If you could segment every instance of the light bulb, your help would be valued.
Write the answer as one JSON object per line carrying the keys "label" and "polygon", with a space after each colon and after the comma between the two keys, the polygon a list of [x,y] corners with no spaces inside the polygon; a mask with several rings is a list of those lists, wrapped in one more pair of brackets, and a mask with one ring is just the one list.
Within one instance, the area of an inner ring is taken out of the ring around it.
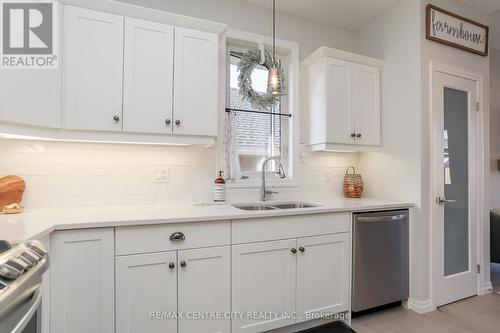
{"label": "light bulb", "polygon": [[279,69],[277,66],[273,66],[269,71],[268,82],[268,90],[271,94],[275,95],[279,95],[281,92],[282,78],[281,78]]}

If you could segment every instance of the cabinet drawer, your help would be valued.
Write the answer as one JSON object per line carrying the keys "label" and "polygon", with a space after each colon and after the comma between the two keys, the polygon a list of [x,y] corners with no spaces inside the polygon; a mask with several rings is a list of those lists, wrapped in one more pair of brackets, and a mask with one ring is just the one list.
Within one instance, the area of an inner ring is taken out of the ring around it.
{"label": "cabinet drawer", "polygon": [[[215,221],[213,222],[189,223],[179,223],[160,225],[139,226],[125,227],[117,227],[115,233],[116,241],[115,239],[116,255],[123,255],[166,251],[183,249],[226,245],[230,244],[230,221]],[[174,233],[182,233],[185,238],[180,240],[169,240]]]}
{"label": "cabinet drawer", "polygon": [[240,220],[232,222],[232,243],[236,244],[292,238],[347,232],[351,230],[350,226],[351,216],[350,212],[336,213],[291,216]]}

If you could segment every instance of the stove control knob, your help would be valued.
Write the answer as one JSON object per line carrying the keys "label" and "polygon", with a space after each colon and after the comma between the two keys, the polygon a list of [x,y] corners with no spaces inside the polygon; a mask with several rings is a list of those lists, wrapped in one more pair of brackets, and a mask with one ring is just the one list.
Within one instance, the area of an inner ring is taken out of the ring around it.
{"label": "stove control knob", "polygon": [[40,245],[36,242],[31,242],[28,246],[29,249],[41,258],[45,257],[45,256],[47,253],[48,252],[44,250],[41,245]]}
{"label": "stove control knob", "polygon": [[32,253],[28,252],[29,251],[24,251],[20,256],[19,258],[30,264],[32,266],[34,266],[39,260],[39,258]]}
{"label": "stove control knob", "polygon": [[0,276],[5,278],[8,279],[15,279],[22,274],[22,272],[10,266],[5,263],[5,264],[0,265]]}
{"label": "stove control knob", "polygon": [[13,258],[9,260],[4,263],[9,266],[10,266],[23,273],[25,271],[29,268],[29,265],[25,262],[24,261],[17,258]]}

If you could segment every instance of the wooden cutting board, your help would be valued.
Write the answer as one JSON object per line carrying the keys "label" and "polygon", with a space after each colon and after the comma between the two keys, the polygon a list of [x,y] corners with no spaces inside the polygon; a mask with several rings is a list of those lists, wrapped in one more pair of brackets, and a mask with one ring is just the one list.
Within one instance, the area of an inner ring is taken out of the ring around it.
{"label": "wooden cutting board", "polygon": [[0,179],[0,210],[5,206],[15,203],[20,204],[22,200],[24,191],[26,187],[25,181],[21,177],[15,176],[7,176]]}

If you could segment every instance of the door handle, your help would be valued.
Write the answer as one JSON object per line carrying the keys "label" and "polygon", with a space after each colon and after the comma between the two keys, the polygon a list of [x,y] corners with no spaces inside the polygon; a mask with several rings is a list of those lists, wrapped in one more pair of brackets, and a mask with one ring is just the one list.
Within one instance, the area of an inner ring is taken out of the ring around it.
{"label": "door handle", "polygon": [[382,216],[362,217],[358,217],[355,219],[359,222],[384,222],[397,221],[401,220],[406,219],[407,215],[408,214],[398,214],[400,215],[386,216]]}
{"label": "door handle", "polygon": [[443,197],[438,197],[437,199],[437,203],[440,205],[451,203],[457,203],[457,200],[449,200]]}

